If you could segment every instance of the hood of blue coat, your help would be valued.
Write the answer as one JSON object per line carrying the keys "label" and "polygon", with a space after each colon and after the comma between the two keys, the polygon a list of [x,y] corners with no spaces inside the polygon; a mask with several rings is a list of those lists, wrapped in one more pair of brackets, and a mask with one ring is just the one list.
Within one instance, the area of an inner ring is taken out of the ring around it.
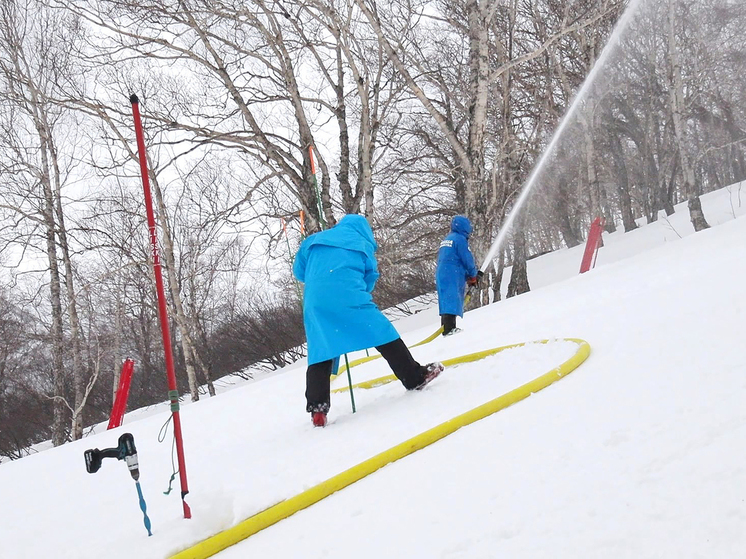
{"label": "hood of blue coat", "polygon": [[374,238],[372,229],[366,218],[364,216],[355,214],[348,214],[343,217],[334,228],[351,229],[357,233],[366,241],[372,245],[373,251],[377,250],[378,246]]}
{"label": "hood of blue coat", "polygon": [[364,216],[355,214],[347,214],[332,228],[315,234],[308,238],[311,244],[321,244],[359,251],[372,256],[378,247],[374,239],[372,230],[367,220]]}
{"label": "hood of blue coat", "polygon": [[459,233],[467,237],[472,233],[472,226],[468,218],[462,215],[458,215],[453,217],[451,224],[451,232]]}

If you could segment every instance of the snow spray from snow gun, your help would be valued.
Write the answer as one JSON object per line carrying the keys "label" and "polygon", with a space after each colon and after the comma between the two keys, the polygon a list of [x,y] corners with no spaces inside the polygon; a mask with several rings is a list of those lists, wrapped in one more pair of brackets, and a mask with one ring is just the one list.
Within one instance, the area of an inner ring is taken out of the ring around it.
{"label": "snow spray from snow gun", "polygon": [[619,44],[622,36],[635,16],[642,0],[630,0],[614,28],[610,37],[577,93],[572,100],[570,105],[524,185],[521,193],[515,202],[512,209],[503,223],[487,254],[480,268],[481,272],[486,273],[496,254],[506,238],[516,217],[523,207],[555,149],[557,144],[565,129],[577,112],[587,94],[610,55]]}
{"label": "snow spray from snow gun", "polygon": [[119,437],[117,447],[100,450],[98,448],[94,449],[89,449],[84,452],[85,463],[88,473],[96,473],[101,467],[104,458],[115,458],[118,460],[124,460],[132,477],[135,481],[139,500],[139,504],[144,516],[144,524],[150,537],[152,535],[151,528],[151,523],[147,513],[146,505],[139,482],[139,463],[133,435],[129,433],[125,433]]}

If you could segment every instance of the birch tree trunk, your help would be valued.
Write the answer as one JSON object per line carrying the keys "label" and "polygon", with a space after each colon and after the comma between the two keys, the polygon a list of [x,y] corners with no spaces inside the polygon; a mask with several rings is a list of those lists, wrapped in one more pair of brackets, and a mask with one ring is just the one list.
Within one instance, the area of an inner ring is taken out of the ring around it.
{"label": "birch tree trunk", "polygon": [[513,263],[511,275],[506,296],[508,298],[530,291],[530,286],[528,282],[527,269],[527,259],[526,224],[528,212],[523,210],[516,219],[517,223],[513,230]]}
{"label": "birch tree trunk", "polygon": [[52,356],[52,366],[54,409],[52,431],[52,441],[54,446],[63,445],[67,440],[66,431],[64,427],[67,407],[64,396],[65,392],[65,377],[63,359],[63,322],[61,298],[61,285],[58,261],[56,250],[57,249],[55,231],[56,225],[54,217],[54,197],[50,181],[46,151],[43,147],[41,151],[42,163],[42,174],[40,178],[43,191],[43,199],[44,203],[43,212],[45,230],[46,250],[50,276],[50,297],[52,321],[51,330]]}
{"label": "birch tree trunk", "polygon": [[687,136],[683,80],[680,60],[676,37],[676,29],[675,0],[668,0],[668,52],[671,71],[670,105],[675,137],[678,145],[678,154],[683,177],[683,187],[684,195],[688,202],[688,207],[690,214],[690,219],[695,231],[700,231],[709,227],[702,210],[693,168],[687,152]]}
{"label": "birch tree trunk", "polygon": [[616,132],[612,132],[609,136],[610,140],[610,152],[615,170],[616,185],[617,195],[619,199],[622,222],[626,233],[637,228],[632,209],[632,202],[629,190],[629,180],[628,173],[622,146],[619,136]]}
{"label": "birch tree trunk", "polygon": [[73,359],[73,376],[74,402],[72,406],[71,431],[71,436],[74,441],[82,438],[84,423],[84,412],[87,396],[90,390],[86,390],[88,379],[87,371],[82,359],[81,340],[82,333],[78,311],[78,305],[72,261],[70,252],[62,202],[62,185],[56,147],[52,138],[51,128],[47,120],[42,112],[43,125],[48,131],[50,160],[52,164],[53,189],[57,228],[57,235],[63,264],[67,301],[67,307],[70,323],[70,334]]}
{"label": "birch tree trunk", "polygon": [[32,84],[28,82],[36,131],[40,140],[41,173],[39,178],[43,193],[43,214],[45,229],[46,250],[50,276],[50,297],[52,320],[51,332],[54,411],[53,415],[52,440],[54,446],[62,445],[68,440],[64,426],[68,407],[65,397],[65,377],[63,357],[64,332],[61,290],[61,282],[57,249],[55,209],[55,197],[52,183],[49,156],[49,147],[51,140],[48,129],[44,125],[39,115],[40,107],[40,99]]}
{"label": "birch tree trunk", "polygon": [[595,102],[592,98],[586,99],[585,109],[579,118],[583,132],[583,143],[584,165],[586,173],[587,183],[587,189],[590,205],[589,209],[592,219],[603,216],[600,198],[600,190],[596,165],[596,161],[595,140],[593,134],[594,127],[593,122],[593,116],[595,112]]}
{"label": "birch tree trunk", "polygon": [[[55,69],[50,63],[54,55],[50,47],[37,41],[33,33],[44,33],[54,26],[54,20],[45,12],[40,12],[37,19],[25,19],[27,6],[20,6],[13,2],[6,2],[0,8],[0,71],[5,79],[7,101],[30,119],[29,130],[33,145],[15,145],[13,151],[19,159],[17,163],[29,174],[29,190],[23,197],[27,199],[40,198],[31,212],[17,208],[21,221],[28,220],[42,225],[45,244],[45,253],[48,267],[51,315],[50,338],[52,353],[51,369],[53,410],[52,441],[56,447],[67,441],[66,422],[67,411],[70,407],[65,398],[64,339],[64,318],[62,300],[62,282],[57,251],[59,233],[65,228],[57,219],[55,188],[55,180],[59,180],[50,113],[50,104],[44,89],[53,87]],[[29,57],[31,49],[39,50]]]}
{"label": "birch tree trunk", "polygon": [[[158,216],[162,231],[161,238],[163,245],[163,253],[171,298],[171,304],[180,336],[179,340],[183,351],[191,399],[193,401],[199,401],[199,391],[198,372],[205,381],[211,396],[215,396],[215,390],[211,379],[209,378],[207,368],[198,353],[192,338],[192,330],[191,319],[186,315],[181,297],[181,291],[176,272],[176,262],[172,230],[169,224],[167,211],[159,181],[152,171],[150,178],[158,209]],[[149,163],[149,169],[153,168]]]}
{"label": "birch tree trunk", "polygon": [[[50,274],[50,287],[52,322],[51,334],[53,350],[53,376],[54,394],[53,443],[56,447],[66,442],[67,436],[63,425],[67,409],[71,409],[65,398],[65,377],[63,357],[64,332],[61,290],[61,279],[57,249],[57,236],[64,228],[57,220],[56,211],[57,207],[55,189],[53,185],[54,165],[54,155],[52,133],[44,118],[43,97],[29,78],[27,85],[32,103],[30,108],[40,143],[41,173],[39,177],[43,193],[43,210],[47,255]],[[78,345],[78,358],[80,354]]]}
{"label": "birch tree trunk", "polygon": [[468,141],[466,149],[466,156],[470,165],[462,169],[464,176],[464,212],[474,223],[475,229],[482,232],[475,236],[474,250],[477,254],[484,255],[489,247],[489,237],[484,233],[490,229],[491,222],[485,214],[486,206],[485,193],[487,189],[484,183],[485,159],[485,131],[487,123],[487,102],[489,79],[489,52],[488,31],[489,15],[484,10],[491,6],[491,2],[482,2],[481,6],[479,0],[467,0],[465,6],[467,14],[469,49],[469,70]]}

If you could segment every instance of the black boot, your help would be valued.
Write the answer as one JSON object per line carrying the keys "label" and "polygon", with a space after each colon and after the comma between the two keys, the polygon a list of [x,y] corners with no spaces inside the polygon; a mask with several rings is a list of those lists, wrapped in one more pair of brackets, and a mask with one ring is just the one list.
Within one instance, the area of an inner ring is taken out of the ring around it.
{"label": "black boot", "polygon": [[388,363],[390,367],[396,376],[408,390],[412,390],[421,385],[427,373],[427,369],[415,360],[400,337],[393,341],[376,348]]}
{"label": "black boot", "polygon": [[450,314],[442,314],[441,317],[441,323],[443,327],[443,331],[442,335],[445,336],[449,334],[456,329],[456,315]]}

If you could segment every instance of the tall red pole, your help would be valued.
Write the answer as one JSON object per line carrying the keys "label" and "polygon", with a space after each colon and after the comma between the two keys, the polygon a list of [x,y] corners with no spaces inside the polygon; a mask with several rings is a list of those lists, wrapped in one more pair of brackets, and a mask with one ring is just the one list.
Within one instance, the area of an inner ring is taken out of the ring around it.
{"label": "tall red pole", "polygon": [[169,330],[166,300],[159,255],[157,235],[150,188],[145,146],[139,108],[139,98],[134,94],[129,98],[132,105],[139,159],[145,201],[149,234],[152,251],[153,264],[157,293],[160,322],[164,349],[169,391],[177,454],[184,518],[191,518],[191,511],[184,498],[189,492],[188,487],[179,412],[179,393],[177,389],[175,371]]}

